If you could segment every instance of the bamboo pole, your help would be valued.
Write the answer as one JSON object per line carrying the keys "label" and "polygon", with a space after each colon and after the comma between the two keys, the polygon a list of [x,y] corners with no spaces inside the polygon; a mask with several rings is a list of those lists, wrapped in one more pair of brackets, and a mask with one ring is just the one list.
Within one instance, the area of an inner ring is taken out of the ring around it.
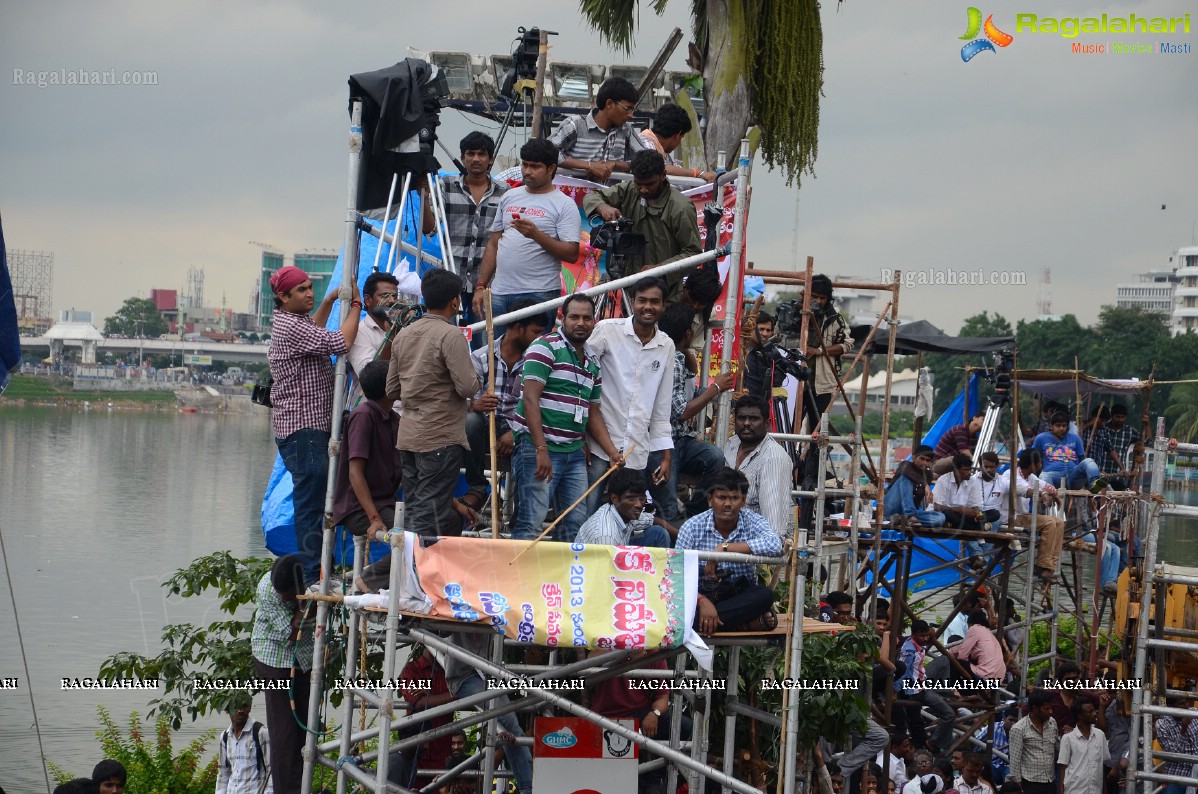
{"label": "bamboo pole", "polygon": [[544,98],[544,87],[547,64],[548,42],[549,31],[541,29],[539,33],[539,44],[536,65],[532,120],[530,128],[530,138],[542,138],[542,125]]}
{"label": "bamboo pole", "polygon": [[[498,463],[496,420],[497,408],[493,408],[489,416],[490,482],[491,521],[492,539],[499,538]],[[489,288],[486,292],[486,313],[488,356],[488,395],[495,396],[496,358],[500,354],[495,346],[492,302],[492,293]],[[542,43],[546,34],[542,31]]]}
{"label": "bamboo pole", "polygon": [[[567,508],[526,547],[511,560],[508,565],[514,564],[522,556],[551,532],[563,519],[567,515],[579,505],[609,476],[624,464],[612,465],[573,503]],[[638,446],[634,443],[622,454],[625,459]]]}

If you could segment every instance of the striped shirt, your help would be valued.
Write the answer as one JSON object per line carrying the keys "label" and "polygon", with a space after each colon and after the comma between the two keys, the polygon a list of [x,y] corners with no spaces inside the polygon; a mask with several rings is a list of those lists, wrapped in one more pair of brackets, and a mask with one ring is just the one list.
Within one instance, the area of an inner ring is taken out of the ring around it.
{"label": "striped shirt", "polygon": [[[1139,433],[1137,429],[1130,424],[1126,423],[1118,429],[1107,428],[1110,435],[1111,446],[1121,462],[1121,467],[1127,459],[1126,454],[1128,449],[1138,441]],[[1112,461],[1108,458],[1104,460],[1095,460],[1104,472],[1118,471]]]}
{"label": "striped shirt", "polygon": [[496,417],[497,423],[497,434],[502,435],[510,430],[509,424],[514,414],[522,392],[522,380],[523,358],[518,359],[510,370],[500,351],[502,336],[495,340],[491,348],[484,346],[470,353],[476,373],[483,385],[475,395],[474,400],[481,398],[487,391],[489,380],[489,366],[488,355],[493,351],[495,362],[495,393],[499,401]]}
{"label": "striped shirt", "polygon": [[491,178],[481,201],[476,204],[471,191],[463,176],[455,175],[442,178],[442,186],[445,205],[445,214],[456,271],[465,281],[467,291],[472,291],[479,274],[481,261],[501,197],[510,188]]}
{"label": "striped shirt", "polygon": [[1047,719],[1042,733],[1035,728],[1029,716],[1025,716],[1012,727],[1009,737],[1010,774],[1016,781],[1040,783],[1054,783],[1056,774],[1055,764],[1058,733],[1056,721],[1052,718]]}
{"label": "striped shirt", "polygon": [[[709,510],[687,520],[680,528],[675,544],[675,549],[705,552],[716,551],[720,544],[745,542],[749,545],[752,554],[762,556],[776,556],[781,554],[782,547],[780,539],[763,517],[748,509],[742,509],[739,514],[737,526],[726,538],[715,528],[713,511]],[[745,579],[756,583],[757,577],[755,564],[749,563],[717,562],[717,575],[722,579]]]}
{"label": "striped shirt", "polygon": [[584,544],[625,545],[637,545],[630,542],[634,533],[643,531],[653,525],[653,519],[651,515],[643,512],[636,518],[626,523],[613,505],[609,503],[601,506],[581,526],[575,540],[576,543]]}
{"label": "striped shirt", "polygon": [[[1167,752],[1182,754],[1198,754],[1198,720],[1191,720],[1184,731],[1177,719],[1171,716],[1159,716],[1154,723],[1154,734],[1162,749]],[[1190,776],[1192,762],[1171,760],[1165,762],[1161,773],[1171,775]]]}
{"label": "striped shirt", "polygon": [[332,331],[317,326],[309,315],[302,315],[276,309],[273,315],[268,358],[271,377],[272,427],[276,438],[283,439],[304,428],[330,432],[333,397],[334,372],[330,357],[348,352],[345,339],[340,330]]}
{"label": "striped shirt", "polygon": [[695,376],[690,373],[686,366],[686,357],[684,352],[676,350],[674,356],[673,379],[670,420],[672,431],[672,436],[675,441],[683,437],[694,434],[689,422],[683,422],[682,417],[695,391]]}
{"label": "striped shirt", "polygon": [[625,162],[630,160],[633,153],[650,148],[628,123],[605,131],[600,128],[594,118],[596,109],[585,114],[567,117],[552,134],[549,140],[559,148],[559,163],[568,158],[590,161],[610,161]]}
{"label": "striped shirt", "polygon": [[[240,736],[235,735],[231,727],[224,729],[218,741],[218,771],[216,787],[216,794],[272,794],[273,790],[269,764],[269,740],[267,727],[250,719],[243,728]],[[262,754],[263,766],[259,766],[258,749],[255,745],[253,734],[253,724],[260,725],[258,738]]]}
{"label": "striped shirt", "polygon": [[251,641],[251,647],[254,658],[267,666],[289,670],[294,666],[303,671],[311,669],[314,640],[313,627],[305,626],[298,644],[293,638],[292,619],[295,610],[281,598],[271,582],[271,572],[267,571],[259,582],[257,590],[257,608],[254,614]]}
{"label": "striped shirt", "polygon": [[[601,396],[601,377],[598,363],[584,352],[581,356],[560,330],[543,336],[533,342],[525,352],[521,383],[526,383],[530,379],[545,384],[539,400],[544,435],[549,451],[558,453],[573,452],[581,448],[590,410],[599,403]],[[516,436],[531,436],[525,418],[525,402],[522,394],[511,423]]]}
{"label": "striped shirt", "polygon": [[745,503],[747,507],[763,516],[777,535],[789,535],[793,518],[793,500],[790,493],[793,473],[793,463],[788,453],[778,442],[768,436],[738,465],[737,460],[741,444],[740,437],[733,435],[727,442],[724,449],[725,461],[728,466],[742,472],[749,481],[749,489]]}

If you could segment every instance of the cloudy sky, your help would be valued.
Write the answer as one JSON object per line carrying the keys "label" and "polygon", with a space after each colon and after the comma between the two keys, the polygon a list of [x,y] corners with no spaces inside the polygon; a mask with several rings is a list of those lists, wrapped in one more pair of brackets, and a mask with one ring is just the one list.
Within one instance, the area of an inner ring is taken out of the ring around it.
{"label": "cloudy sky", "polygon": [[[628,59],[606,48],[579,22],[570,0],[316,3],[198,2],[1,2],[0,7],[0,211],[9,248],[54,251],[54,309],[74,306],[104,317],[132,294],[182,286],[190,265],[206,270],[206,302],[245,311],[256,279],[260,241],[291,251],[340,247],[345,200],[347,75],[393,64],[411,47],[488,53],[507,52],[518,24],[557,30],[552,56],[562,60],[647,64],[674,25],[689,33],[689,2],[675,0],[661,19],[644,7],[636,49]],[[1034,318],[1042,269],[1052,268],[1052,311],[1091,321],[1131,274],[1165,264],[1175,248],[1192,244],[1198,208],[1198,55],[1079,55],[1070,43],[1186,43],[1198,50],[1198,15],[1185,35],[1061,35],[1016,31],[1015,12],[1055,17],[1092,15],[1180,16],[1193,8],[1182,0],[1101,4],[1042,0],[981,10],[1015,38],[1011,46],[961,62],[967,4],[913,0],[897,3],[825,0],[823,11],[826,70],[816,179],[805,179],[801,192],[758,167],[748,253],[759,267],[790,269],[810,254],[820,271],[878,278],[882,269],[980,271],[985,279],[1024,279],[1027,286],[915,287],[902,291],[902,314],[931,319],[951,331],[977,310],[996,310],[1011,319]],[[156,73],[157,85],[35,87],[23,84],[29,72],[81,69]],[[476,122],[449,110],[443,116],[442,137],[453,143]]]}

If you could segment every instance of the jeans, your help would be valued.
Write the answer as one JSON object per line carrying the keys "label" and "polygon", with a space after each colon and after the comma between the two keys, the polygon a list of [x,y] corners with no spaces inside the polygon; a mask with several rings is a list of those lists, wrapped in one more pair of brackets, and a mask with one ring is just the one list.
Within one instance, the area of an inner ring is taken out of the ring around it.
{"label": "jeans", "polygon": [[923,527],[941,527],[945,525],[946,521],[946,517],[944,513],[938,511],[922,510],[918,510],[913,514]]}
{"label": "jeans", "polygon": [[[516,444],[512,457],[512,473],[519,495],[517,511],[511,534],[513,539],[532,539],[541,533],[551,500],[554,497],[559,511],[565,510],[585,492],[587,485],[585,454],[581,447],[573,452],[549,452],[553,475],[547,480],[536,479],[536,447],[527,436],[522,436]],[[549,540],[572,543],[587,515],[580,504],[559,522]]]}
{"label": "jeans", "polygon": [[305,427],[282,439],[276,438],[276,444],[285,466],[292,478],[293,488],[292,495],[297,554],[303,559],[305,583],[311,584],[319,580],[323,534],[323,519],[328,473],[328,458],[329,432]]}
{"label": "jeans", "polygon": [[465,451],[460,445],[453,444],[427,452],[401,451],[404,497],[406,512],[407,529],[423,536],[430,537],[441,535],[460,536],[462,527],[461,519],[453,512],[452,501]]}
{"label": "jeans", "polygon": [[[520,794],[532,794],[532,761],[530,752],[527,747],[513,743],[504,745],[505,756],[516,781]],[[465,678],[453,694],[459,699],[478,694],[487,690],[486,682],[478,675],[472,675]],[[503,730],[515,737],[525,736],[515,714],[510,712],[496,719]],[[494,708],[510,702],[507,696],[501,694],[487,704],[487,708]]]}
{"label": "jeans", "polygon": [[[560,288],[553,290],[505,294],[499,294],[493,293],[491,298],[493,315],[497,317],[510,311],[512,306],[518,302],[527,301],[537,304],[562,297]],[[505,332],[507,326],[496,323],[493,328],[496,339]],[[485,332],[481,336],[485,338]]]}
{"label": "jeans", "polygon": [[672,539],[666,529],[655,524],[638,533],[634,532],[629,541],[629,545],[656,548],[664,548],[668,549],[673,547]]}
{"label": "jeans", "polygon": [[[465,476],[469,493],[478,495],[480,505],[485,501],[489,488],[489,482],[483,472],[490,467],[489,426],[488,414],[480,412],[468,412],[466,416],[465,428],[469,446],[465,458]],[[502,434],[497,426],[497,438]]]}
{"label": "jeans", "polygon": [[868,762],[872,762],[878,754],[889,744],[890,738],[888,732],[877,724],[872,718],[868,720],[867,733],[863,737],[855,732],[850,735],[855,745],[842,756],[839,762],[840,770],[846,781]]}
{"label": "jeans", "polygon": [[[1104,586],[1117,581],[1120,572],[1121,550],[1108,535],[1104,539],[1104,548],[1101,553],[1100,569],[1101,573],[1101,585]],[[1082,538],[1088,543],[1097,543],[1097,538],[1094,533],[1089,533]]]}
{"label": "jeans", "polygon": [[[965,542],[965,557],[982,556],[990,552],[995,548],[994,544],[986,543],[976,540],[970,540]],[[990,523],[991,527],[990,531],[995,532],[1001,531],[1002,525],[1000,514],[998,510],[987,510],[984,520]]]}
{"label": "jeans", "polygon": [[1063,482],[1071,489],[1081,489],[1088,488],[1094,481],[1100,477],[1100,471],[1098,465],[1091,458],[1084,458],[1072,467],[1062,470],[1043,471],[1039,478],[1059,488]]}
{"label": "jeans", "polygon": [[[659,485],[649,484],[649,489],[660,516],[672,524],[677,524],[680,517],[678,502],[678,480],[680,472],[700,476],[699,487],[700,494],[687,503],[685,516],[689,517],[707,510],[706,491],[712,478],[725,464],[723,452],[714,445],[690,436],[675,438],[670,477]],[[655,471],[661,463],[662,451],[650,453],[647,466],[649,472]]]}
{"label": "jeans", "polygon": [[[726,631],[731,630],[764,614],[774,605],[774,593],[768,586],[757,583],[746,583],[738,591],[715,602],[715,606],[721,623],[721,630]],[[699,620],[699,613],[697,609],[694,624],[697,630]]]}

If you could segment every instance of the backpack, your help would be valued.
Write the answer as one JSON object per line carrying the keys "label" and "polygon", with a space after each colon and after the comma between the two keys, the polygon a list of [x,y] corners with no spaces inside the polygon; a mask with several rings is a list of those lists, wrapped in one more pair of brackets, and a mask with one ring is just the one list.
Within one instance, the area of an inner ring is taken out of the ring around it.
{"label": "backpack", "polygon": [[[257,767],[262,772],[266,772],[267,769],[259,736],[262,724],[254,720],[251,725],[251,734],[256,753]],[[226,729],[221,736],[221,752],[223,756],[227,772],[231,773],[231,762],[229,758],[227,746],[227,741],[230,729]]]}

